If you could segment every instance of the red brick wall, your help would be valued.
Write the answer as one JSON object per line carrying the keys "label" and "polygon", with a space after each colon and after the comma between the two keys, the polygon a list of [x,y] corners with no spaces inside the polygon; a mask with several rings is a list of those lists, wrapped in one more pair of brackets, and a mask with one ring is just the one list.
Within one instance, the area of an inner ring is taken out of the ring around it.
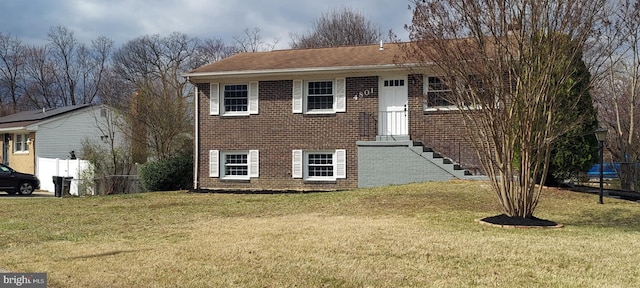
{"label": "red brick wall", "polygon": [[[259,114],[239,117],[209,115],[209,84],[198,84],[199,118],[199,157],[197,161],[199,165],[199,189],[252,190],[335,190],[357,188],[357,141],[375,139],[376,129],[374,122],[370,128],[371,135],[361,137],[360,122],[360,112],[366,112],[376,116],[378,108],[378,76],[346,78],[347,112],[328,115],[308,115],[292,113],[292,80],[266,81],[259,81]],[[468,168],[480,167],[466,137],[465,129],[460,116],[453,112],[425,112],[422,107],[423,99],[422,75],[410,75],[408,80],[409,90],[410,135],[412,140],[419,141]],[[292,153],[293,149],[310,150],[324,150],[347,149],[347,179],[339,179],[334,182],[309,182],[291,177],[292,163]],[[253,178],[249,181],[228,181],[209,177],[209,150],[259,150],[260,172],[259,178]],[[358,93],[373,88],[373,92],[364,97],[354,98]]]}
{"label": "red brick wall", "polygon": [[[290,190],[337,190],[357,187],[357,147],[355,142],[359,140],[359,111],[375,111],[377,104],[377,77],[346,78],[347,108],[348,113],[338,113],[330,115],[308,115],[292,113],[292,80],[259,81],[259,114],[239,117],[209,116],[209,84],[199,84],[199,138],[199,188],[204,189],[251,189],[258,190],[267,189]],[[347,179],[338,179],[334,182],[309,182],[291,177],[292,165],[292,153],[294,149],[309,150],[324,150],[347,149]],[[209,150],[259,150],[260,177],[245,181],[227,181],[209,177]],[[374,87],[374,94],[369,97],[356,100],[352,97],[361,89],[366,89]]]}
{"label": "red brick wall", "polygon": [[422,142],[425,146],[429,147],[443,155],[452,159],[466,169],[469,169],[472,173],[482,171],[474,149],[467,137],[466,129],[461,116],[456,111],[423,111],[423,78],[420,74],[409,75],[409,100],[411,109],[410,114],[410,129],[411,139]]}

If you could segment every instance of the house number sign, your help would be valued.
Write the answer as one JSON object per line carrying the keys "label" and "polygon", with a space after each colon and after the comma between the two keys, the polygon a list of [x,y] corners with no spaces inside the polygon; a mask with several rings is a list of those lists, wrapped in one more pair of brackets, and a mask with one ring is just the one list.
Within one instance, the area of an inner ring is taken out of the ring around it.
{"label": "house number sign", "polygon": [[356,100],[358,100],[360,98],[367,97],[374,93],[374,88],[371,88],[364,90],[354,95],[353,99]]}

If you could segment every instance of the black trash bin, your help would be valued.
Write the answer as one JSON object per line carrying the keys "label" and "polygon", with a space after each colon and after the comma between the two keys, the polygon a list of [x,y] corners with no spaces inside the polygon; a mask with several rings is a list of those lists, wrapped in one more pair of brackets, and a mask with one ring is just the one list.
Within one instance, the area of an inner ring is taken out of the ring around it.
{"label": "black trash bin", "polygon": [[63,178],[62,185],[62,195],[70,195],[70,191],[71,181],[73,178],[74,177],[61,177]]}
{"label": "black trash bin", "polygon": [[55,189],[54,192],[55,197],[62,197],[62,191],[63,181],[63,177],[57,176],[52,176]]}

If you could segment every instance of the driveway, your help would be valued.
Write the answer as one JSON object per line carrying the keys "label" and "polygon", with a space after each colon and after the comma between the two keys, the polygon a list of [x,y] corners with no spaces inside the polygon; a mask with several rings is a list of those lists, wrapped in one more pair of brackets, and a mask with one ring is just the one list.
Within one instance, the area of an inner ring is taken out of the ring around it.
{"label": "driveway", "polygon": [[42,191],[38,191],[33,191],[32,195],[25,196],[23,195],[13,194],[15,195],[10,195],[4,192],[0,192],[0,199],[5,198],[38,198],[49,197],[53,198],[55,196],[54,192]]}

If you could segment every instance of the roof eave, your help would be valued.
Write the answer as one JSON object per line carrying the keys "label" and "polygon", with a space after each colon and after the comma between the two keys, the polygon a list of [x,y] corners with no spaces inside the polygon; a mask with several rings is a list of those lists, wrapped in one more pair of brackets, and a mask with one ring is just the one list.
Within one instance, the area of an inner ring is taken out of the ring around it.
{"label": "roof eave", "polygon": [[0,128],[0,133],[11,132],[19,131],[28,130],[25,126],[18,126],[14,127]]}
{"label": "roof eave", "polygon": [[191,78],[220,78],[243,77],[260,77],[272,75],[297,75],[329,73],[333,73],[337,72],[344,73],[348,73],[372,71],[394,71],[407,69],[407,65],[387,64],[381,65],[353,66],[318,67],[308,68],[280,69],[249,70],[233,71],[209,72],[186,73],[181,76]]}

